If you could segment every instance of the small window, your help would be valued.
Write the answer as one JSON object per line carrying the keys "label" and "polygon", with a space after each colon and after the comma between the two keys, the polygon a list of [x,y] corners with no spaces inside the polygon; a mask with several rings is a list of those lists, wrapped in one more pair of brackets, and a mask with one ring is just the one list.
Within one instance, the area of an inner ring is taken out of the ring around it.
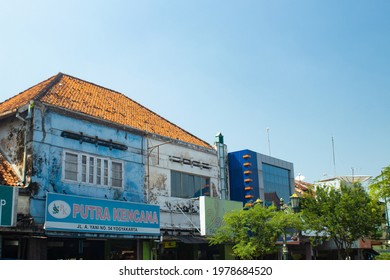
{"label": "small window", "polygon": [[95,163],[95,159],[94,157],[90,157],[89,160],[89,183],[94,183],[94,173],[95,169],[94,168],[95,166],[94,161]]}
{"label": "small window", "polygon": [[77,154],[67,153],[69,152],[65,153],[65,179],[69,180],[76,181],[78,180],[77,175],[78,177],[78,156]]}
{"label": "small window", "polygon": [[101,165],[102,160],[98,158],[97,161],[97,184],[100,185],[101,185],[102,181],[102,172],[101,167],[102,169],[102,163]]}
{"label": "small window", "polygon": [[116,162],[112,162],[112,186],[117,187],[121,187],[122,185],[122,163]]}
{"label": "small window", "polygon": [[82,171],[81,173],[82,177],[81,181],[83,182],[87,182],[87,156],[83,155],[82,158]]}
{"label": "small window", "polygon": [[108,160],[104,160],[103,163],[104,163],[103,168],[103,173],[104,175],[103,174],[104,179],[103,181],[103,185],[108,186]]}

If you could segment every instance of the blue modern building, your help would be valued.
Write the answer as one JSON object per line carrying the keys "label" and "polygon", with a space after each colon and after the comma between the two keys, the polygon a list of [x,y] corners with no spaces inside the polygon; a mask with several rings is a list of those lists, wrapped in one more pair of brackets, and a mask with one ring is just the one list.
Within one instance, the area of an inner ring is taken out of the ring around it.
{"label": "blue modern building", "polygon": [[252,203],[258,199],[264,200],[265,205],[279,204],[281,197],[287,204],[294,190],[294,171],[292,163],[246,149],[239,151],[228,153],[230,196],[231,200],[241,201],[245,204]]}

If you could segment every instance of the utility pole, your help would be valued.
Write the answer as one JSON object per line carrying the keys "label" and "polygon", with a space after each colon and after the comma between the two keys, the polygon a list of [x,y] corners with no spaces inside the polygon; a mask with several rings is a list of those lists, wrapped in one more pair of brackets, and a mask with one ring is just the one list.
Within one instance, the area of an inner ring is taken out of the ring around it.
{"label": "utility pole", "polygon": [[268,126],[266,129],[268,142],[269,156],[271,156],[271,150],[270,139],[269,132],[270,128]]}
{"label": "utility pole", "polygon": [[334,174],[334,178],[336,175],[336,164],[335,157],[334,138],[332,134],[332,143],[333,159]]}

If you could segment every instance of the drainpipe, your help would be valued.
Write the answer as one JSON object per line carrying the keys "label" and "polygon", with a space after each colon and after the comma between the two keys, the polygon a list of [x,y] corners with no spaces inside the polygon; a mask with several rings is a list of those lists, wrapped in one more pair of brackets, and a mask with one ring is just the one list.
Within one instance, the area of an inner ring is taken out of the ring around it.
{"label": "drainpipe", "polygon": [[34,106],[34,101],[30,101],[30,103],[28,109],[28,113],[26,118],[21,117],[18,110],[16,116],[17,118],[24,122],[25,126],[24,137],[24,148],[23,161],[22,178],[22,182],[18,183],[18,187],[20,185],[25,188],[29,187],[30,181],[26,186],[27,176],[27,149],[27,139],[29,127],[29,120],[31,120],[32,116],[32,110]]}

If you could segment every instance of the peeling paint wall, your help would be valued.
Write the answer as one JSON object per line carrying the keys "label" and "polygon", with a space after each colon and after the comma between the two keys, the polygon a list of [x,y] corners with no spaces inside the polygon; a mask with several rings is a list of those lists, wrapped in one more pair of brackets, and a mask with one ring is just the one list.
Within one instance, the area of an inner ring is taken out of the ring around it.
{"label": "peeling paint wall", "polygon": [[[132,202],[159,205],[161,210],[160,223],[162,229],[179,230],[194,230],[200,227],[199,208],[199,203],[196,199],[188,199],[173,197],[171,193],[171,170],[210,178],[210,196],[219,198],[218,187],[218,160],[216,151],[202,149],[172,142],[168,143],[155,139],[145,138],[127,131],[91,122],[86,119],[76,119],[70,116],[58,113],[46,108],[39,103],[33,108],[32,140],[30,144],[32,155],[31,183],[29,187],[32,191],[32,195],[30,203],[30,213],[33,217],[35,222],[39,224],[44,222],[46,196],[48,192],[115,200],[123,200]],[[123,162],[124,188],[105,187],[68,181],[64,180],[64,150],[93,156],[119,160]],[[0,123],[0,148],[6,156],[22,174],[25,124],[17,118],[10,118]],[[128,149],[124,151],[107,147],[79,141],[61,136],[63,131],[70,131],[108,140],[125,145]],[[183,159],[185,162],[175,162],[171,157]],[[207,169],[190,162],[204,163]],[[143,149],[149,147],[148,151]]]}
{"label": "peeling paint wall", "polygon": [[[148,199],[150,204],[155,204],[160,206],[161,212],[161,228],[173,230],[195,230],[200,227],[199,204],[197,198],[186,199],[184,198],[173,197],[171,193],[171,170],[204,177],[210,178],[210,196],[215,197],[219,197],[218,188],[218,178],[219,174],[218,161],[216,151],[211,151],[197,150],[183,145],[179,145],[172,143],[166,143],[156,140],[146,139],[146,144],[149,148],[149,156],[146,160],[145,167],[145,195]],[[203,163],[209,168],[203,168],[190,163],[194,162]],[[181,162],[177,162],[179,158],[184,160]],[[178,159],[176,162],[172,158]]]}
{"label": "peeling paint wall", "polygon": [[[142,150],[142,137],[128,132],[99,124],[93,123],[86,120],[77,119],[35,106],[34,110],[33,139],[33,163],[32,180],[36,186],[37,191],[31,204],[31,212],[37,222],[43,222],[46,193],[51,192],[113,200],[121,200],[142,203],[144,202],[144,172]],[[73,182],[64,180],[64,150],[75,153],[107,158],[114,160],[119,160],[123,162],[123,188],[102,186],[84,183]],[[62,131],[70,131],[108,140],[125,145],[128,149],[124,151],[81,141],[61,136]]]}

